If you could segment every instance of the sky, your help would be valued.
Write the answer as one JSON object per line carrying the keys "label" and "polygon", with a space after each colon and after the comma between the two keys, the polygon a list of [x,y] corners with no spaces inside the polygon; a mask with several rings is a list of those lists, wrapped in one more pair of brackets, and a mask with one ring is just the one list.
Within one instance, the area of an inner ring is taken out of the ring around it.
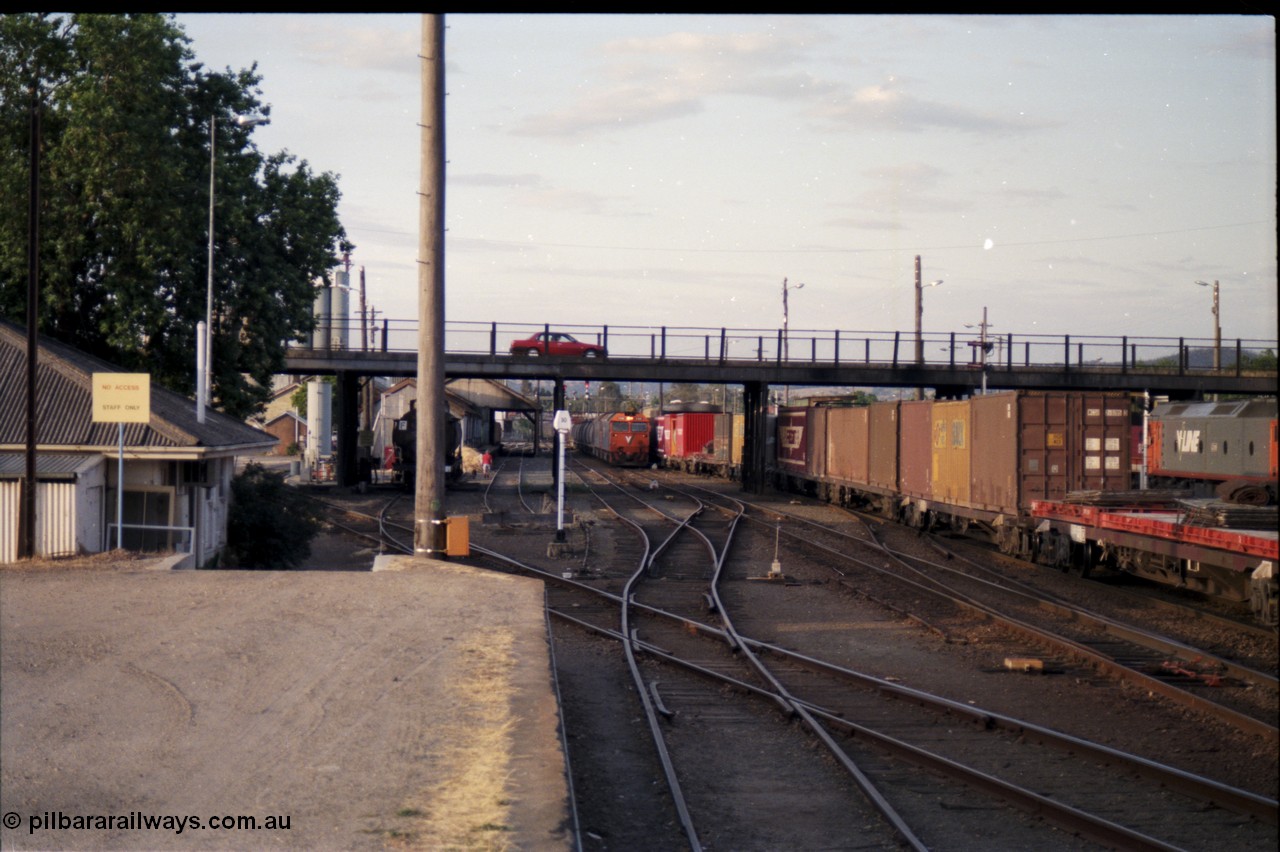
{"label": "sky", "polygon": [[[990,334],[1213,338],[1212,291],[1195,283],[1220,281],[1223,341],[1277,337],[1276,19],[1266,16],[821,16],[458,14],[446,16],[446,317],[448,321],[770,329],[782,326],[784,280],[790,330],[913,331],[915,256],[921,256],[924,299],[925,334],[958,331],[988,318]],[[368,302],[392,320],[417,318],[421,136],[421,15],[180,14],[196,58],[214,69],[258,67],[272,122],[253,131],[263,152],[286,151],[339,178],[341,219],[353,243],[352,282],[364,268]]]}

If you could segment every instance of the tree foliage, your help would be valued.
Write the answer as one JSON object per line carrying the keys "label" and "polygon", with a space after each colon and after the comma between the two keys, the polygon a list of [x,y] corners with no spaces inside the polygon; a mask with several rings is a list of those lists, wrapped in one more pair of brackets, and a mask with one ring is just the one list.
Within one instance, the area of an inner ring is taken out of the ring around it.
{"label": "tree foliage", "polygon": [[282,474],[270,471],[256,463],[251,463],[232,480],[232,499],[228,519],[228,545],[224,554],[228,567],[268,570],[293,569],[304,563],[311,553],[311,541],[320,530],[322,525],[313,505],[305,495],[286,485]]}
{"label": "tree foliage", "polygon": [[251,141],[252,128],[235,124],[236,114],[267,113],[255,68],[215,72],[194,61],[187,36],[168,14],[10,14],[0,16],[0,315],[25,317],[27,297],[27,231],[33,104],[39,104],[41,139],[38,327],[40,331],[131,369],[149,372],[157,382],[180,392],[194,392],[196,324],[204,319],[207,297],[211,144],[214,158],[214,285],[213,402],[239,418],[258,411],[269,397],[271,376],[283,370],[284,344],[311,331],[314,282],[327,279],[338,255],[352,248],[337,217],[337,175],[318,173],[289,153],[263,155]]}

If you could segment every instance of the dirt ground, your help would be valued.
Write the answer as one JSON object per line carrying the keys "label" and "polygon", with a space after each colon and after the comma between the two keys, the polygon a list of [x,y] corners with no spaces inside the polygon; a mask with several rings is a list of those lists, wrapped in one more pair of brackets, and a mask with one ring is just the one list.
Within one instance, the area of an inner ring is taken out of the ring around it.
{"label": "dirt ground", "polygon": [[[540,583],[437,563],[403,572],[181,572],[148,570],[145,560],[117,564],[101,558],[82,567],[0,569],[0,846],[6,849],[367,848],[567,849],[564,776],[556,732],[557,708],[551,691]],[[225,817],[252,817],[257,828],[214,826]]]}

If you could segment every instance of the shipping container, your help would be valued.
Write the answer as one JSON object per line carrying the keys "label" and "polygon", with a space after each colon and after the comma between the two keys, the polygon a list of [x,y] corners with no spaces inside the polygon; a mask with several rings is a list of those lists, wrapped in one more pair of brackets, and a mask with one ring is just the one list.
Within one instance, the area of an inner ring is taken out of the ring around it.
{"label": "shipping container", "polygon": [[727,461],[735,468],[740,467],[742,460],[742,455],[745,438],[745,416],[741,414],[728,414],[718,416],[716,422],[716,445],[718,454],[721,447],[727,448]]}
{"label": "shipping container", "polygon": [[1029,513],[1031,500],[1060,500],[1073,491],[1117,491],[1131,488],[1129,396],[1122,393],[1021,392],[1018,396],[1019,489],[1018,510]]}
{"label": "shipping container", "polygon": [[807,411],[807,442],[806,475],[816,481],[825,480],[827,467],[827,414],[829,409],[822,407],[810,407]]}
{"label": "shipping container", "polygon": [[932,497],[932,426],[931,413],[932,401],[903,401],[899,407],[899,488],[902,494],[909,497],[928,499]]}
{"label": "shipping container", "polygon": [[934,401],[931,412],[931,499],[948,505],[969,506],[970,492],[972,414],[970,400],[960,401]]}
{"label": "shipping container", "polygon": [[868,484],[873,490],[894,492],[898,490],[899,444],[898,428],[900,402],[893,401],[873,404],[869,408],[869,437]]}
{"label": "shipping container", "polygon": [[675,415],[675,436],[674,445],[676,455],[681,458],[707,457],[714,454],[715,422],[716,415],[708,412],[684,412]]}
{"label": "shipping container", "polygon": [[780,407],[776,418],[775,437],[775,459],[780,471],[794,475],[805,475],[808,452],[808,408],[801,406]]}
{"label": "shipping container", "polygon": [[1016,514],[1019,508],[1018,467],[1019,394],[1015,393],[1000,393],[972,398],[971,403],[972,446],[970,499],[967,505],[977,509],[1005,514]]}
{"label": "shipping container", "polygon": [[831,480],[840,484],[867,485],[869,476],[869,409],[865,406],[851,407],[832,407],[827,409],[826,422],[826,474]]}

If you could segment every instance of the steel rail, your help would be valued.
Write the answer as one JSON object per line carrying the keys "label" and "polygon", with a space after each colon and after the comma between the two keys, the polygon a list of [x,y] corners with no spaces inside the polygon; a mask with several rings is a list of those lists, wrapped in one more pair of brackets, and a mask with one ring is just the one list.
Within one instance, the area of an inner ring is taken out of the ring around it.
{"label": "steel rail", "polygon": [[715,563],[715,568],[710,584],[710,591],[715,609],[724,625],[724,632],[734,648],[740,648],[752,668],[773,688],[773,699],[789,717],[798,716],[845,769],[871,805],[881,816],[902,841],[912,848],[923,852],[928,848],[911,828],[905,819],[846,751],[839,746],[806,706],[794,697],[768,666],[745,643],[719,593],[719,586],[724,573],[724,567],[737,525],[746,512],[743,504],[731,498],[724,498],[736,505],[736,509],[721,509],[733,516],[723,545],[718,553],[708,537],[700,530],[690,526],[691,531],[701,538],[710,550]]}
{"label": "steel rail", "polygon": [[[1280,742],[1280,728],[1200,696],[1127,665],[1076,640],[1014,617],[990,605],[977,600],[953,587],[910,566],[906,560],[920,561],[915,557],[892,550],[880,542],[874,531],[868,528],[878,547],[890,558],[895,560],[907,570],[917,574],[928,584],[937,588],[939,592],[960,605],[993,618],[1003,625],[1031,639],[1045,642],[1089,662],[1101,670],[1139,685],[1184,706],[1209,714],[1247,733],[1259,736],[1273,744]],[[1069,608],[1066,614],[1083,619],[1090,615],[1078,608]],[[977,583],[996,586],[981,578],[966,577]],[[1000,588],[1004,592],[1013,594],[1017,591]]]}
{"label": "steel rail", "polygon": [[584,483],[596,498],[621,521],[634,529],[643,542],[643,550],[637,567],[625,583],[620,602],[620,623],[624,653],[641,702],[656,750],[683,829],[693,851],[698,852],[703,848],[700,841],[662,731],[654,701],[647,687],[636,657],[637,642],[630,625],[630,610],[632,606],[635,586],[648,569],[651,561],[651,541],[644,529],[636,522],[618,512],[584,479]]}
{"label": "steel rail", "polygon": [[[801,717],[811,721],[811,728],[855,778],[873,786],[819,721],[841,728],[917,766],[939,772],[970,787],[995,796],[1024,811],[1040,817],[1062,828],[1074,831],[1115,848],[1169,852],[1180,848],[1061,802],[856,723],[810,702],[792,698]],[[777,701],[778,693],[680,658],[661,648],[640,642],[641,649],[656,659],[762,698]],[[551,614],[564,621],[619,641],[625,637],[554,609]],[[918,841],[914,848],[928,849]]]}
{"label": "steel rail", "polygon": [[[994,619],[1026,637],[1058,647],[1119,678],[1133,682],[1176,703],[1216,717],[1246,733],[1262,737],[1270,743],[1280,742],[1280,729],[1273,725],[1207,699],[1123,664],[1079,642],[1056,634],[1007,615],[994,608],[973,599],[905,563],[904,559],[923,561],[907,554],[899,555],[881,543],[868,526],[874,541],[870,543],[806,519],[770,508],[746,503],[751,508],[819,528],[830,534],[856,541],[867,547],[877,548],[903,565],[904,569],[922,578],[923,582],[906,577],[789,531],[783,531],[789,537],[810,547],[854,563],[900,583],[904,583],[919,591],[944,598],[960,606]],[[1218,659],[1208,652],[1203,652],[1202,657]],[[956,570],[938,566],[950,571]]]}
{"label": "steel rail", "polygon": [[928,542],[936,550],[968,565],[974,570],[998,579],[986,580],[961,572],[950,566],[903,554],[906,558],[939,570],[960,574],[971,580],[994,586],[1009,594],[1020,596],[1058,614],[1081,618],[1102,631],[1150,649],[1173,655],[1189,662],[1207,660],[1234,677],[1257,686],[1273,690],[1280,688],[1280,683],[1275,675],[1248,667],[1179,641],[1117,620],[1064,600],[1048,592],[1037,590],[1014,579],[997,575],[966,555],[945,547],[941,542],[932,539]]}
{"label": "steel rail", "polygon": [[[1032,735],[1039,741],[1066,753],[1082,754],[1103,762],[1118,764],[1185,794],[1274,825],[1280,820],[1280,802],[1201,776],[1011,716],[949,699],[847,668],[768,642],[742,637],[746,646],[783,658],[816,671],[847,680],[860,687],[874,690],[892,698],[909,701],[945,713],[958,716],[984,728],[998,728],[1012,732]],[[515,569],[587,594],[618,603],[623,599],[619,595],[545,571],[497,552],[473,545],[473,549],[486,557]],[[667,650],[641,640],[633,640],[646,653],[770,699],[776,695],[763,687],[742,681],[677,657]],[[666,619],[720,642],[728,642],[723,629],[701,621],[635,601],[632,606],[652,617]],[[621,641],[622,636],[559,610],[553,610],[556,617]],[[820,706],[802,702],[820,712],[829,712]]]}

